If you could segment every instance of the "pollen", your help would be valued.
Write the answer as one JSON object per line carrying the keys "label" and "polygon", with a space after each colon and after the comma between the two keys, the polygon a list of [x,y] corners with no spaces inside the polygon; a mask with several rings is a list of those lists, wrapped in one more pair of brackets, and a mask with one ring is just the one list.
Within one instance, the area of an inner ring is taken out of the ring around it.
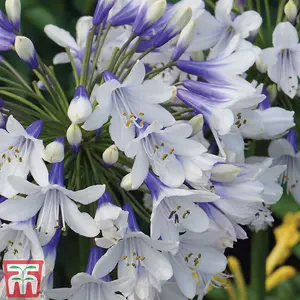
{"label": "pollen", "polygon": [[139,116],[144,116],[144,114],[145,113],[141,112],[140,111]]}
{"label": "pollen", "polygon": [[127,116],[126,112],[123,112],[122,116],[123,114],[123,116]]}
{"label": "pollen", "polygon": [[129,127],[133,122],[132,120],[128,120],[125,125],[127,126],[125,127]]}
{"label": "pollen", "polygon": [[162,160],[165,160],[168,156],[168,154],[163,154],[162,156]]}
{"label": "pollen", "polygon": [[127,256],[122,256],[122,260],[123,260],[127,259]]}
{"label": "pollen", "polygon": [[8,150],[12,150],[13,148],[13,146],[9,146]]}
{"label": "pollen", "polygon": [[129,118],[134,118],[134,114],[131,113],[129,116]]}
{"label": "pollen", "polygon": [[170,154],[174,154],[172,153],[176,150],[173,148],[170,150]]}
{"label": "pollen", "polygon": [[144,126],[142,125],[146,122],[143,120],[139,123],[140,126]]}

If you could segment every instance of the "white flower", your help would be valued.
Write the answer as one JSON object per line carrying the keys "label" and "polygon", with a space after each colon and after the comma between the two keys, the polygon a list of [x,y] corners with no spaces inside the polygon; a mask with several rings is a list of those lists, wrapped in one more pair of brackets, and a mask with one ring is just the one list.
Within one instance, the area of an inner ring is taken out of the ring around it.
{"label": "white flower", "polygon": [[116,292],[120,292],[126,296],[128,295],[131,290],[133,286],[134,282],[131,278],[124,278],[109,282],[104,281],[95,276],[85,273],[79,273],[72,277],[71,282],[72,288],[62,288],[58,289],[46,290],[45,293],[49,298],[54,299],[67,299],[74,300],[76,299],[93,300],[99,299],[104,300],[125,300],[124,296],[116,294]]}
{"label": "white flower", "polygon": [[280,165],[286,165],[286,169],[284,173],[280,177],[280,183],[287,184],[287,193],[291,192],[296,201],[300,202],[300,183],[299,185],[300,177],[300,155],[297,149],[296,131],[292,129],[288,132],[287,139],[279,139],[271,142],[268,150],[269,152],[269,156],[273,157],[273,165],[277,166]]}
{"label": "white flower", "polygon": [[284,93],[290,97],[290,98],[294,98],[297,92],[298,88],[298,77],[300,74],[300,48],[298,43],[299,39],[297,31],[293,25],[289,22],[282,22],[277,25],[273,33],[273,48],[264,49],[261,53],[260,57],[268,67],[268,74],[270,78],[273,82],[277,83]]}
{"label": "white flower", "polygon": [[206,213],[197,203],[219,200],[218,196],[204,189],[200,190],[176,189],[169,188],[162,184],[150,171],[145,182],[152,195],[153,201],[153,208],[151,216],[151,236],[156,239],[162,237],[163,240],[178,241],[179,237],[179,233],[187,230],[195,232],[202,232],[208,229],[209,223],[209,219]]}
{"label": "white flower", "polygon": [[43,251],[36,233],[33,228],[34,227],[35,219],[33,218],[20,222],[13,222],[9,224],[2,224],[0,228],[0,250],[1,252],[6,249],[4,256],[4,260],[23,260],[36,259],[43,260],[44,258]]}
{"label": "white flower", "polygon": [[[84,56],[86,44],[88,33],[92,27],[92,17],[88,16],[84,16],[79,19],[76,25],[76,41],[70,34],[70,33],[54,25],[46,25],[44,29],[46,35],[54,41],[58,45],[64,48],[69,47],[72,55],[75,61],[76,66],[80,72],[81,68],[81,62]],[[56,55],[53,60],[53,64],[59,64],[66,63],[70,62],[68,55],[64,52],[63,52]]]}
{"label": "white flower", "polygon": [[50,176],[46,170],[44,177],[40,177],[39,186],[33,184],[18,176],[9,176],[9,183],[19,192],[23,194],[28,195],[25,199],[20,196],[10,199],[4,202],[0,205],[0,214],[2,219],[13,221],[19,221],[26,220],[39,212],[37,223],[37,232],[42,245],[46,244],[52,239],[59,224],[60,216],[61,215],[64,230],[66,222],[71,229],[81,235],[92,237],[98,235],[99,230],[94,220],[86,213],[80,212],[76,204],[72,200],[86,205],[95,201],[104,193],[105,185],[97,185],[91,186],[83,190],[75,191],[70,191],[63,187],[64,175],[63,162],[52,165]]}
{"label": "white flower", "polygon": [[115,145],[111,145],[103,152],[102,157],[104,162],[109,166],[114,164],[118,161],[119,155],[118,149]]}
{"label": "white flower", "polygon": [[108,119],[110,115],[112,117],[109,130],[112,139],[120,150],[124,150],[129,142],[133,140],[135,136],[135,128],[142,128],[144,122],[151,123],[156,120],[164,126],[170,126],[176,121],[171,114],[159,104],[168,101],[172,95],[172,88],[162,83],[155,80],[149,80],[144,82],[145,74],[145,68],[142,62],[138,61],[135,65],[125,81],[121,84],[112,73],[108,71],[104,72],[104,76],[109,80],[98,88],[96,99],[99,104],[95,109],[89,118],[82,127],[86,130],[94,130],[100,128]]}
{"label": "white flower", "polygon": [[234,18],[233,19],[231,11],[233,6],[233,0],[219,0],[216,5],[215,12],[215,17],[206,11],[202,14],[197,23],[199,30],[193,44],[190,48],[190,51],[194,51],[205,50],[211,48],[209,58],[215,58],[225,49],[233,37],[238,33],[240,41],[241,40],[248,38],[251,32],[256,31],[261,26],[262,20],[261,16],[256,12],[251,10],[243,13]]}
{"label": "white flower", "polygon": [[26,178],[29,172],[31,173],[35,180],[39,183],[40,181],[40,177],[46,175],[47,169],[42,159],[44,150],[43,142],[37,138],[41,132],[43,124],[42,121],[36,121],[29,126],[26,130],[23,127],[13,116],[9,116],[6,126],[6,130],[0,128],[0,138],[1,142],[0,149],[1,156],[0,161],[0,194],[8,198],[9,198],[17,194],[17,192],[7,181],[8,176],[14,175]]}
{"label": "white flower", "polygon": [[190,299],[194,298],[199,288],[204,289],[206,288],[207,284],[212,278],[216,274],[224,271],[227,261],[223,253],[224,249],[217,247],[218,240],[222,237],[223,233],[220,231],[215,231],[209,230],[203,233],[196,233],[188,232],[180,236],[179,250],[175,255],[169,254],[169,258],[173,267],[174,277],[181,292],[184,296]]}
{"label": "white flower", "polygon": [[135,156],[135,161],[132,170],[132,188],[136,189],[142,184],[148,173],[149,165],[151,165],[154,173],[158,175],[163,183],[172,187],[178,187],[185,181],[184,167],[180,160],[181,157],[189,156],[193,157],[198,156],[204,153],[207,149],[201,144],[188,138],[193,132],[192,126],[187,123],[177,123],[172,126],[165,129],[158,123],[154,122],[143,131],[141,131],[138,137],[129,144],[125,151],[126,156],[133,158]]}
{"label": "white flower", "polygon": [[64,158],[64,137],[58,137],[57,139],[46,146],[44,153],[43,159],[48,162],[53,163],[61,162]]}
{"label": "white flower", "polygon": [[123,238],[126,231],[128,227],[128,212],[121,209],[120,207],[113,205],[110,197],[106,191],[102,197],[104,200],[99,199],[98,204],[98,208],[96,212],[95,219],[97,226],[101,230],[102,234],[102,238],[96,238],[95,240],[98,245],[104,248],[108,248],[113,245],[117,243],[119,240]]}

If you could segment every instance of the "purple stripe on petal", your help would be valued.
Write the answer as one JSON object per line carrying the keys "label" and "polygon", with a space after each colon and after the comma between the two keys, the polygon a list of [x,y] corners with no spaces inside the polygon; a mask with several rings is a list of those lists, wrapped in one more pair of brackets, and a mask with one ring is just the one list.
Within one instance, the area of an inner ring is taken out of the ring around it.
{"label": "purple stripe on petal", "polygon": [[152,196],[154,202],[155,201],[159,198],[163,188],[166,187],[153,173],[149,171],[147,176],[145,180],[145,184],[146,184]]}
{"label": "purple stripe on petal", "polygon": [[13,24],[8,20],[4,13],[0,10],[0,27],[9,32],[13,32],[14,28]]}
{"label": "purple stripe on petal", "polygon": [[63,146],[65,143],[65,137],[63,136],[61,136],[57,138],[56,137],[55,141],[61,143]]}
{"label": "purple stripe on petal", "polygon": [[49,182],[52,184],[56,184],[62,186],[64,186],[64,161],[60,161],[62,162],[55,163],[51,165],[51,167],[49,175]]}
{"label": "purple stripe on petal", "polygon": [[97,26],[104,21],[105,21],[112,7],[115,5],[116,1],[117,0],[112,1],[108,3],[107,2],[106,0],[98,0],[93,17],[93,25]]}
{"label": "purple stripe on petal", "polygon": [[0,196],[0,203],[2,203],[7,200],[7,198],[3,196]]}
{"label": "purple stripe on petal", "polygon": [[133,23],[135,19],[139,9],[139,5],[138,4],[137,6],[135,1],[131,1],[126,5],[116,14],[111,18],[110,18],[108,22],[112,24],[114,26],[118,26],[122,25],[129,24]]}
{"label": "purple stripe on petal", "polygon": [[113,204],[113,203],[112,199],[110,195],[106,190],[103,195],[98,199],[98,209],[102,204],[109,203]]}
{"label": "purple stripe on petal", "polygon": [[133,33],[138,36],[142,35],[149,25],[146,21],[146,16],[148,8],[148,4],[144,4],[142,8],[139,11],[136,18],[132,28]]}
{"label": "purple stripe on petal", "polygon": [[88,261],[85,272],[91,275],[92,275],[93,270],[95,266],[95,265],[98,261],[105,253],[106,252],[103,248],[95,246],[93,246],[90,250],[89,254]]}
{"label": "purple stripe on petal", "polygon": [[81,97],[85,99],[89,100],[89,99],[86,88],[84,86],[80,85],[76,88],[76,90],[74,96],[74,98]]}
{"label": "purple stripe on petal", "polygon": [[43,247],[44,255],[46,256],[51,253],[55,251],[59,243],[61,235],[61,224],[59,228],[58,227],[53,237],[49,243],[44,246]]}
{"label": "purple stripe on petal", "polygon": [[262,95],[263,93],[266,97],[265,100],[263,100],[260,104],[259,102],[258,108],[262,110],[265,110],[271,107],[271,105],[269,93],[266,88],[263,88]]}
{"label": "purple stripe on petal", "polygon": [[6,116],[4,116],[0,111],[0,127],[1,129],[5,129],[6,127],[7,120]]}
{"label": "purple stripe on petal", "polygon": [[119,80],[111,71],[107,70],[103,72],[103,78],[105,81],[106,82],[111,80],[115,80],[119,81]]}
{"label": "purple stripe on petal", "polygon": [[286,137],[287,141],[291,144],[293,148],[295,153],[299,152],[298,151],[297,142],[297,134],[295,129],[290,129]]}
{"label": "purple stripe on petal", "polygon": [[132,204],[127,203],[123,206],[123,210],[128,212],[129,213],[128,218],[128,226],[131,231],[140,231],[140,229],[138,225],[134,211],[131,205]]}
{"label": "purple stripe on petal", "polygon": [[43,122],[42,120],[38,120],[34,122],[26,128],[26,131],[27,133],[35,138],[38,138],[40,135],[43,129]]}

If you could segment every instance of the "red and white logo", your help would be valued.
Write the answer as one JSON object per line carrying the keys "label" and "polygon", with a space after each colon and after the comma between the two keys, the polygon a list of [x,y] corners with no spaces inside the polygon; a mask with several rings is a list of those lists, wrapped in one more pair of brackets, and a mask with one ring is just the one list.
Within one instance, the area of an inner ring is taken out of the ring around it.
{"label": "red and white logo", "polygon": [[35,298],[39,297],[41,284],[43,264],[45,262],[42,260],[4,260],[3,265],[6,287],[6,293],[8,298]]}

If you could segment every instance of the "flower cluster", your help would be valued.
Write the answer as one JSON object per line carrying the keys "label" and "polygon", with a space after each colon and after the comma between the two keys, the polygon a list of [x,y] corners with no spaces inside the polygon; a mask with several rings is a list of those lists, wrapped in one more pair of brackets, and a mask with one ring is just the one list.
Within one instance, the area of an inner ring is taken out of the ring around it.
{"label": "flower cluster", "polygon": [[[80,17],[76,26],[76,41],[68,31],[51,24],[45,27],[45,34],[64,50],[53,58],[53,65],[68,63],[72,66],[74,80],[73,95],[68,95],[55,75],[54,68],[45,64],[30,39],[20,34],[20,0],[6,0],[7,17],[0,12],[0,51],[13,50],[32,70],[36,79],[29,85],[7,60],[2,57],[1,66],[14,80],[7,80],[0,93],[4,100],[0,104],[0,185],[1,251],[5,250],[3,259],[44,259],[45,265],[42,293],[52,299],[102,299],[157,300],[202,298],[210,285],[220,286],[227,263],[224,251],[238,240],[247,238],[245,227],[258,231],[273,224],[270,206],[280,200],[283,190],[280,184],[287,182],[288,189],[300,202],[300,170],[293,111],[285,109],[298,91],[299,60],[300,51],[294,19],[277,24],[273,34],[273,48],[260,49],[255,42],[262,22],[260,14],[253,10],[233,9],[233,0],[219,0],[211,12],[201,0],[182,0],[172,6],[164,0],[98,0],[93,16]],[[53,272],[61,230],[66,235],[70,230],[93,241],[85,272],[74,275],[70,288],[53,288]],[[252,146],[258,140],[272,140],[269,149],[270,157],[258,157]],[[269,75],[251,78],[252,69]],[[275,101],[279,93],[287,97],[287,102]],[[6,296],[4,278],[1,285],[1,299]],[[285,13],[292,17],[288,6]]]}

